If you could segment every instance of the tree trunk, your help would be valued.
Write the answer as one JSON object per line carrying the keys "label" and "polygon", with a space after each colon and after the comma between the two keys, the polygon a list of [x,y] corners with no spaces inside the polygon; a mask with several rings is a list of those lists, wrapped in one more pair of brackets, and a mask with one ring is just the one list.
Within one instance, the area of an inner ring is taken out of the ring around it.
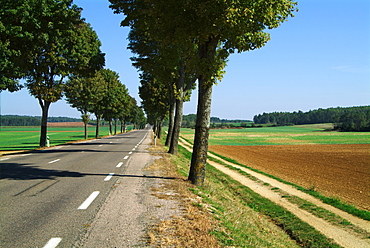
{"label": "tree trunk", "polygon": [[194,184],[199,186],[203,185],[205,177],[206,164],[207,160],[208,144],[209,131],[210,125],[211,103],[212,91],[212,85],[208,84],[201,77],[199,80],[197,116],[196,126],[194,140],[193,151],[191,165],[188,179]]}
{"label": "tree trunk", "polygon": [[165,146],[170,146],[172,138],[174,124],[175,116],[175,111],[176,101],[171,99],[170,107],[169,118],[169,126],[167,135],[165,143]]}
{"label": "tree trunk", "polygon": [[178,151],[178,145],[180,132],[183,114],[183,101],[182,99],[178,99],[177,101],[176,99],[176,111],[174,123],[173,132],[170,146],[169,153],[176,155],[177,155]]}
{"label": "tree trunk", "polygon": [[192,158],[189,175],[188,179],[194,184],[198,186],[202,186],[204,182],[205,176],[207,158],[209,130],[210,126],[211,106],[212,90],[213,82],[212,78],[214,75],[214,67],[216,51],[219,39],[219,37],[210,36],[207,42],[198,46],[198,55],[201,61],[200,65],[206,65],[209,67],[201,69],[198,78],[198,97],[197,116],[193,149]]}
{"label": "tree trunk", "polygon": [[51,102],[47,101],[43,101],[43,100],[38,98],[40,106],[42,110],[41,128],[40,137],[40,144],[39,142],[40,147],[44,147],[46,146],[47,134],[47,122],[49,106],[50,106]]}
{"label": "tree trunk", "polygon": [[95,138],[99,138],[99,132],[100,122],[101,116],[100,115],[96,115],[97,119],[96,130]]}
{"label": "tree trunk", "polygon": [[117,133],[117,119],[114,119],[114,135],[118,134]]}
{"label": "tree trunk", "polygon": [[88,132],[87,123],[84,123],[84,135],[85,139],[88,139]]}
{"label": "tree trunk", "polygon": [[161,135],[162,123],[159,119],[158,121],[156,133],[158,139],[161,139]]}
{"label": "tree trunk", "polygon": [[123,120],[124,119],[120,118],[120,133],[123,133]]}
{"label": "tree trunk", "polygon": [[109,135],[112,135],[112,121],[113,120],[109,119]]}
{"label": "tree trunk", "polygon": [[90,121],[90,116],[87,114],[88,113],[83,111],[81,116],[84,123],[84,135],[85,139],[88,139],[88,130],[87,126],[89,121]]}
{"label": "tree trunk", "polygon": [[177,85],[176,84],[178,95],[176,99],[176,109],[174,122],[173,131],[171,142],[170,146],[169,153],[176,155],[177,155],[178,151],[178,144],[181,126],[183,114],[183,104],[184,98],[185,92],[184,94],[185,76],[185,64],[183,63],[182,62],[179,71],[179,77]]}

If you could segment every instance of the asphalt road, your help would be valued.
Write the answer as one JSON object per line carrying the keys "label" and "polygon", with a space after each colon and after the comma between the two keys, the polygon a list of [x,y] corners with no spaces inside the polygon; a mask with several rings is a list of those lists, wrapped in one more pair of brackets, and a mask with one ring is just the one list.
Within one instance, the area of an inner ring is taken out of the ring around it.
{"label": "asphalt road", "polygon": [[149,129],[139,130],[106,138],[57,147],[20,155],[7,156],[0,159],[0,247],[71,247],[80,237],[83,232],[92,222],[96,214],[120,176],[124,175],[128,162],[138,149],[141,143],[151,130]]}

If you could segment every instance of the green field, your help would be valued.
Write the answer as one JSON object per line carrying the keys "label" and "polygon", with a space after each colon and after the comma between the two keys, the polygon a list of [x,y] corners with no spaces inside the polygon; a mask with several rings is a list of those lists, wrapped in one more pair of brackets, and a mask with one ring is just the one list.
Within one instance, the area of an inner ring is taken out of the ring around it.
{"label": "green field", "polygon": [[[35,149],[39,148],[40,127],[1,127],[0,132],[0,151],[27,150]],[[50,141],[50,145],[53,146],[62,144],[73,141],[82,140],[84,139],[84,127],[48,127],[48,134]],[[109,127],[105,126],[100,127],[100,136],[104,136],[109,135]],[[95,127],[88,127],[88,139],[95,138]],[[132,128],[131,125],[128,129]]]}
{"label": "green field", "polygon": [[[209,145],[231,145],[235,146],[256,145],[287,145],[310,144],[370,144],[370,132],[348,132],[324,131],[330,127],[330,124],[318,124],[314,125],[302,125],[292,126],[270,127],[236,129],[210,129]],[[181,136],[192,142],[194,135],[194,129],[181,129]]]}

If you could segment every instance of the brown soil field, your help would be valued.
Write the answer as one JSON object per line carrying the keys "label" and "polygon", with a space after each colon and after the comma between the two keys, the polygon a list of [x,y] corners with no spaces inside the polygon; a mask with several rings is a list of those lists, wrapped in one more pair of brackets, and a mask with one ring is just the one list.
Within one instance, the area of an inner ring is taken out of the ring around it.
{"label": "brown soil field", "polygon": [[[84,125],[84,123],[82,122],[49,122],[46,124],[50,127],[83,127]],[[93,125],[89,125],[87,126],[91,126]]]}
{"label": "brown soil field", "polygon": [[225,146],[217,145],[209,147],[209,150],[221,155],[237,160],[240,163],[278,177],[286,181],[308,188],[312,188],[326,196],[339,198],[344,201],[366,210],[370,210],[370,144],[358,145],[286,145],[264,146]]}

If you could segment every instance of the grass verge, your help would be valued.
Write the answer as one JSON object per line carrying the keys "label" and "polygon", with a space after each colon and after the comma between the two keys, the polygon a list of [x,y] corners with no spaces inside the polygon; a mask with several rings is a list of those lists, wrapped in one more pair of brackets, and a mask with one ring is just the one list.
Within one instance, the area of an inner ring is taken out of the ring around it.
{"label": "grass verge", "polygon": [[[170,221],[164,221],[154,227],[150,235],[153,244],[158,247],[278,247],[339,247],[309,225],[299,219],[283,208],[262,197],[233,179],[208,165],[206,182],[204,187],[194,187],[185,180],[189,169],[191,153],[179,146],[179,156],[171,156],[165,167],[172,167],[176,169],[176,177],[183,180],[169,180],[171,184],[178,181],[185,193],[175,194],[177,198],[185,208],[183,217],[177,217]],[[202,241],[204,233],[217,238],[218,242],[211,246]],[[199,213],[203,213],[205,218],[192,217],[195,211]],[[173,241],[179,235],[184,237],[185,241]],[[193,234],[183,233],[182,228],[193,231]],[[192,243],[195,238],[198,243]],[[212,224],[207,226],[206,222]],[[166,185],[165,187],[173,187]]]}

